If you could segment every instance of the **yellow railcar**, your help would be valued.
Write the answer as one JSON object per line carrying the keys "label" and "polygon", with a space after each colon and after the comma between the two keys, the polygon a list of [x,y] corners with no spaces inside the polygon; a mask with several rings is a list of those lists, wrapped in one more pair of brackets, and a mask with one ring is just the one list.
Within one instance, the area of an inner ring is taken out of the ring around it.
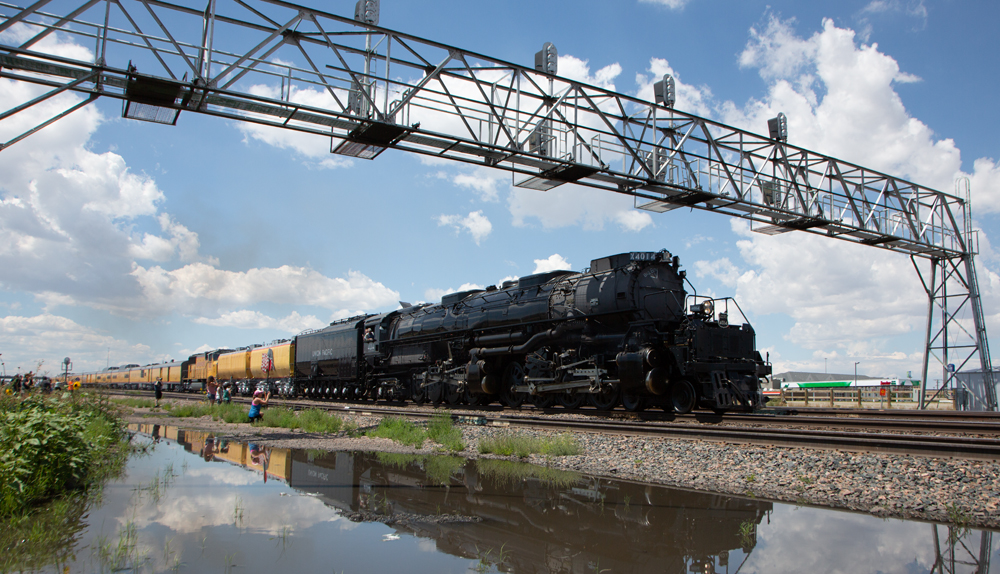
{"label": "yellow railcar", "polygon": [[148,374],[147,370],[137,365],[130,365],[128,371],[128,379],[127,388],[134,389],[141,389],[145,388],[148,381]]}
{"label": "yellow railcar", "polygon": [[182,380],[182,363],[172,361],[168,363],[160,363],[148,365],[143,368],[143,383],[151,389],[158,378],[163,383],[163,390],[168,391],[174,391],[181,390]]}
{"label": "yellow railcar", "polygon": [[218,357],[217,378],[221,381],[239,381],[247,379],[251,377],[250,362],[250,357],[251,353],[250,349],[244,349],[222,354]]}
{"label": "yellow railcar", "polygon": [[295,361],[295,344],[291,341],[284,341],[272,345],[255,348],[250,352],[250,369],[252,378],[264,380],[269,379],[281,379],[291,377],[294,371]]}

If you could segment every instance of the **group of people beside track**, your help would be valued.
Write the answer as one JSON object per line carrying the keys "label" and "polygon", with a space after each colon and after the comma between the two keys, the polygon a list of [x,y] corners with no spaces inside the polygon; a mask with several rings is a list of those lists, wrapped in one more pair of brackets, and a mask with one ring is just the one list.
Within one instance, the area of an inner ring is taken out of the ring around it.
{"label": "group of people beside track", "polygon": [[54,386],[50,377],[44,376],[40,377],[29,371],[23,375],[17,374],[4,384],[4,394],[9,395],[20,395],[37,391],[46,394],[60,389],[60,383],[56,382]]}
{"label": "group of people beside track", "polygon": [[[219,383],[214,376],[209,376],[206,385],[206,391],[209,402],[213,404],[229,404],[231,400],[233,387],[232,382]],[[262,409],[268,405],[271,394],[259,389],[254,391],[253,396],[248,414],[248,422],[252,423],[263,419]],[[160,390],[156,390],[157,404],[162,396],[162,384]]]}

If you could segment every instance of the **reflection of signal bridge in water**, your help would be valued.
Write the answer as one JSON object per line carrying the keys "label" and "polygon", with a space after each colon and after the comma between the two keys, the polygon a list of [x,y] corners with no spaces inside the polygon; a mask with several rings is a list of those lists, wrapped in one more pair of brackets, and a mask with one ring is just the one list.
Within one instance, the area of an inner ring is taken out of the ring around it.
{"label": "reflection of signal bridge in water", "polygon": [[[69,90],[89,96],[0,147],[7,147],[101,96],[123,99],[124,117],[174,125],[183,110],[332,138],[330,151],[368,160],[391,148],[511,171],[516,186],[545,191],[571,183],[634,196],[637,208],[659,213],[686,206],[750,220],[752,230],[767,234],[802,231],[910,255],[927,293],[929,304],[923,380],[927,382],[930,358],[940,362],[944,389],[965,385],[954,376],[967,368],[982,368],[984,382],[972,389],[976,406],[996,411],[997,400],[973,258],[977,248],[966,187],[953,195],[788,144],[787,119],[781,114],[769,122],[767,137],[676,110],[673,79],[667,76],[655,84],[653,103],[557,76],[557,48],[547,43],[529,68],[380,27],[378,0],[359,0],[353,19],[278,0],[237,1],[210,0],[205,10],[156,0],[105,2],[90,0],[78,7],[51,0],[39,0],[25,9],[4,8],[0,33],[20,24],[35,34],[18,46],[0,44],[0,77],[47,86],[51,91],[0,115],[0,121]],[[76,60],[37,52],[39,42],[56,31],[84,46],[96,46],[94,62]],[[306,93],[327,97],[327,107],[309,106],[294,97]],[[248,86],[275,88],[271,97]]]}

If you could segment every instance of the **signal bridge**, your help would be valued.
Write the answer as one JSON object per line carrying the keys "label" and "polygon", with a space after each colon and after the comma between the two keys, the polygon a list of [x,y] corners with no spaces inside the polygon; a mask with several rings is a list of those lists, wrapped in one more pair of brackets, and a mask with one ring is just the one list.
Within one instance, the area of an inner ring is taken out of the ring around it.
{"label": "signal bridge", "polygon": [[[48,92],[0,114],[1,121],[67,91],[86,96],[36,127],[0,145],[0,151],[102,96],[121,99],[123,117],[174,125],[182,112],[204,114],[330,138],[331,152],[371,160],[389,148],[508,170],[516,186],[543,191],[571,183],[634,196],[636,208],[661,213],[685,206],[747,219],[754,231],[767,234],[802,231],[909,255],[929,297],[923,380],[940,367],[944,389],[959,388],[956,372],[980,367],[985,381],[973,393],[979,407],[996,411],[997,399],[974,263],[976,250],[967,185],[952,195],[792,145],[783,114],[770,121],[767,137],[676,110],[673,79],[665,76],[656,86],[654,103],[558,76],[556,47],[546,43],[531,68],[379,27],[378,0],[360,0],[351,18],[279,0],[209,0],[204,8],[153,0],[39,0],[29,6],[1,4],[0,33],[7,32],[0,46],[0,77],[47,87]],[[55,35],[93,49],[93,59],[84,61],[47,53],[43,41]],[[302,94],[324,95],[323,107],[303,103]],[[271,86],[274,96],[264,96],[250,86]]]}

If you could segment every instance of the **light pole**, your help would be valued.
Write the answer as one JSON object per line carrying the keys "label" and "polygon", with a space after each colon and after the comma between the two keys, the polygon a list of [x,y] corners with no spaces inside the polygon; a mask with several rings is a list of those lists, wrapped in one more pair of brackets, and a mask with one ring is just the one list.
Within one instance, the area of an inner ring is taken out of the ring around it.
{"label": "light pole", "polygon": [[860,388],[857,384],[857,366],[859,363],[859,361],[854,363],[854,387],[858,393],[859,401],[859,409],[862,404],[862,392]]}
{"label": "light pole", "polygon": [[70,357],[65,357],[63,361],[64,373],[64,380],[63,382],[67,390],[72,390],[69,380],[68,374],[70,369],[72,365]]}

